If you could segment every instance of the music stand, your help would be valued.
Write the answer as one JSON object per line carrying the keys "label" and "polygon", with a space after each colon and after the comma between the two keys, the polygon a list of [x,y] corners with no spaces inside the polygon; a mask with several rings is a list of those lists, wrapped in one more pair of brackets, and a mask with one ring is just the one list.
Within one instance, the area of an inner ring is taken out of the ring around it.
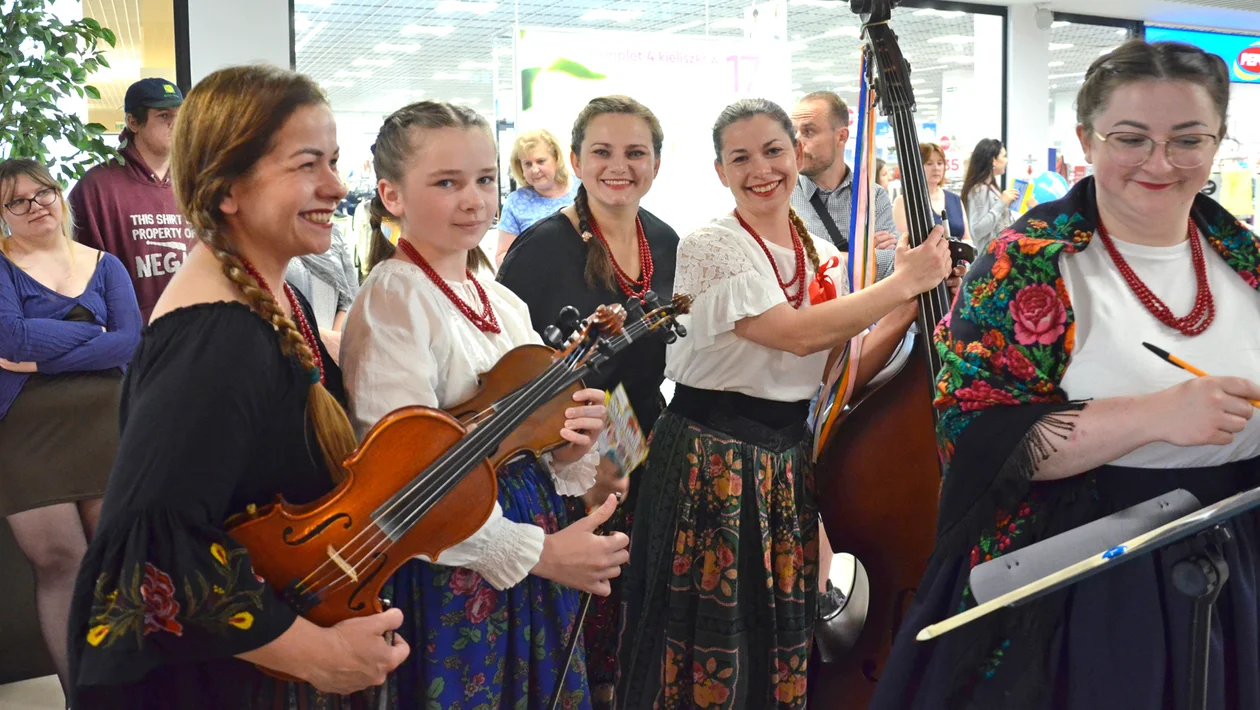
{"label": "music stand", "polygon": [[[1237,494],[1173,520],[1073,564],[1062,567],[954,616],[925,628],[915,637],[920,641],[934,638],[1002,608],[1021,605],[1069,586],[1150,552],[1167,548],[1171,554],[1181,558],[1172,565],[1172,582],[1177,591],[1193,600],[1189,685],[1184,707],[1188,710],[1205,710],[1207,706],[1208,657],[1212,608],[1230,574],[1222,550],[1231,540],[1228,530],[1221,525],[1230,519],[1260,507],[1260,487]],[[1039,545],[1053,542],[1057,536],[1022,549],[1028,560],[1036,560],[1036,553],[1027,554]],[[976,567],[1002,562],[1003,557]]]}

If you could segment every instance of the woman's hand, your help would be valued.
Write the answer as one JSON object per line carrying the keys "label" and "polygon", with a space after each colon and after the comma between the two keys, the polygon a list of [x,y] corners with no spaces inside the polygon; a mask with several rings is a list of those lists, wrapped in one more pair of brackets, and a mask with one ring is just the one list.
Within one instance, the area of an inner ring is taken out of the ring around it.
{"label": "woman's hand", "polygon": [[583,496],[585,504],[588,509],[597,506],[607,499],[609,495],[615,496],[620,504],[628,491],[629,477],[623,473],[614,461],[606,456],[601,456],[597,471],[595,483]]}
{"label": "woman's hand", "polygon": [[903,236],[899,242],[895,254],[895,268],[891,277],[906,285],[905,297],[908,299],[935,288],[948,277],[951,269],[952,259],[948,242],[943,238],[944,226],[936,225],[922,245],[910,248],[908,236]]}
{"label": "woman's hand", "polygon": [[368,687],[381,685],[386,681],[387,675],[406,659],[410,651],[408,644],[399,636],[392,634],[392,645],[384,635],[398,628],[403,620],[403,613],[396,608],[367,617],[350,619],[339,623],[330,628],[330,651],[327,664],[313,669],[307,679],[318,689],[326,693],[348,694]]}
{"label": "woman's hand", "polygon": [[1147,396],[1153,406],[1144,408],[1148,418],[1144,425],[1153,427],[1160,440],[1179,446],[1228,445],[1234,441],[1234,435],[1245,428],[1255,409],[1249,400],[1260,400],[1260,385],[1246,378],[1230,377],[1198,377]]}
{"label": "woman's hand", "polygon": [[609,580],[620,575],[622,565],[629,561],[628,536],[619,532],[604,537],[595,532],[614,512],[619,501],[610,495],[599,508],[560,531],[545,536],[542,554],[531,573],[567,586],[606,597],[610,592]]}
{"label": "woman's hand", "polygon": [[961,286],[962,278],[965,275],[968,268],[968,264],[964,263],[954,267],[949,278],[946,282],[947,287],[949,292],[950,302],[952,304]]}
{"label": "woman's hand", "polygon": [[35,362],[26,362],[16,363],[0,358],[0,369],[16,373],[37,373],[37,366]]}
{"label": "woman's hand", "polygon": [[1008,188],[1002,192],[1000,198],[1008,207],[1019,198],[1019,192],[1013,188]]}
{"label": "woman's hand", "polygon": [[561,464],[573,463],[583,457],[593,444],[599,433],[604,429],[606,421],[605,393],[601,390],[588,388],[574,394],[572,399],[582,405],[567,409],[565,426],[560,432],[561,437],[569,443],[551,453],[554,462]]}

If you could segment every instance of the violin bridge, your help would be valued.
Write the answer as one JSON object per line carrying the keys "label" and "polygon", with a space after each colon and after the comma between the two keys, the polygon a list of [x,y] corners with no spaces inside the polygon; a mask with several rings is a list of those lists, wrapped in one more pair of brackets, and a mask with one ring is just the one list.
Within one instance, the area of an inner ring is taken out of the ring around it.
{"label": "violin bridge", "polygon": [[357,583],[359,580],[357,572],[345,561],[330,544],[327,548],[327,553],[331,561],[335,564],[353,581]]}

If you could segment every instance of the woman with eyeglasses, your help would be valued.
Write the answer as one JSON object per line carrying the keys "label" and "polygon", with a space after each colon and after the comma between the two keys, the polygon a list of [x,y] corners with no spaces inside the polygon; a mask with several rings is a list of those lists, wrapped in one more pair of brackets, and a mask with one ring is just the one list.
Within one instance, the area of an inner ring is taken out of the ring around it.
{"label": "woman with eyeglasses", "polygon": [[[1037,206],[1001,235],[973,267],[935,341],[946,362],[940,376],[938,441],[945,461],[937,545],[880,679],[872,708],[901,710],[948,707],[1160,710],[1181,705],[1189,693],[1191,600],[1174,589],[1171,568],[1180,558],[1168,550],[1138,557],[1048,597],[980,619],[927,643],[914,640],[921,629],[975,605],[968,581],[971,568],[1179,488],[1206,505],[1260,484],[1260,422],[1250,401],[1260,398],[1260,250],[1255,236],[1215,202],[1200,195],[1225,129],[1230,83],[1228,68],[1220,58],[1186,45],[1133,40],[1093,62],[1077,97],[1079,139],[1095,175],[1077,183],[1065,198]],[[1260,708],[1259,514],[1252,511],[1223,524],[1231,539],[1222,549],[1230,570],[1211,623],[1207,708]],[[1171,352],[1214,376],[1195,378],[1144,349],[1144,341]]]}
{"label": "woman with eyeglasses", "polygon": [[18,544],[35,569],[37,611],[44,637],[64,690],[68,688],[67,625],[76,572],[99,519],[102,498],[118,441],[118,412],[122,373],[140,337],[140,313],[128,272],[116,257],[71,241],[72,219],[62,189],[43,164],[29,159],[12,159],[0,163],[0,323],[0,515],[6,516]]}

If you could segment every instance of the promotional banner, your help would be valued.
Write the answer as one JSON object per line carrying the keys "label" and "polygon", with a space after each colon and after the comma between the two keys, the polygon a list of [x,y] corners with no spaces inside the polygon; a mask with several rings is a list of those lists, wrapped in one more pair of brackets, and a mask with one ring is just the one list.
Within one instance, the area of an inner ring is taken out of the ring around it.
{"label": "promotional banner", "polygon": [[[563,146],[569,146],[574,118],[591,98],[613,94],[627,94],[650,108],[661,122],[665,138],[659,175],[642,205],[672,226],[681,235],[733,207],[731,192],[722,186],[715,171],[711,128],[721,110],[739,98],[754,97],[771,99],[790,111],[790,53],[784,42],[679,35],[580,30],[523,29],[516,46],[519,81],[517,132],[543,127],[555,134]],[[500,147],[505,154],[511,146]]]}
{"label": "promotional banner", "polygon": [[1189,44],[1221,57],[1230,69],[1230,74],[1232,82],[1260,84],[1260,36],[1252,35],[1232,35],[1219,33],[1146,26],[1145,39],[1150,42],[1163,41],[1173,41]]}

